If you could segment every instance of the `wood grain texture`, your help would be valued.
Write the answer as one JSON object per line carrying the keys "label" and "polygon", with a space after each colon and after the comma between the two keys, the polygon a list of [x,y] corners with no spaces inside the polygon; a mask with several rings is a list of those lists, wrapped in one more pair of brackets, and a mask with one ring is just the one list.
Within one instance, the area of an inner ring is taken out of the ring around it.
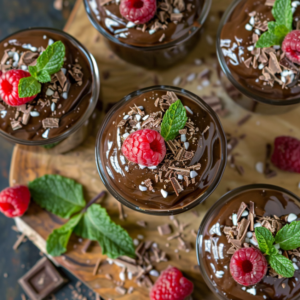
{"label": "wood grain texture", "polygon": [[[212,9],[205,26],[204,34],[195,49],[187,59],[180,64],[169,70],[157,72],[144,70],[138,67],[132,66],[121,60],[108,50],[101,35],[95,30],[89,22],[82,3],[77,4],[77,10],[73,15],[72,22],[68,22],[67,31],[84,44],[96,58],[102,75],[102,81],[100,105],[101,111],[97,115],[97,123],[86,142],[75,150],[64,155],[49,155],[44,149],[19,146],[15,147],[12,160],[10,176],[10,185],[25,184],[34,179],[45,174],[60,174],[74,179],[85,186],[85,196],[87,201],[105,188],[98,176],[94,159],[95,135],[99,128],[105,111],[125,95],[137,89],[157,84],[166,84],[171,85],[175,77],[179,76],[183,79],[180,86],[191,91],[200,96],[209,95],[213,92],[222,98],[230,114],[225,118],[221,119],[225,131],[237,136],[246,133],[246,138],[241,140],[236,151],[236,163],[245,169],[245,173],[242,177],[235,169],[228,166],[221,183],[217,189],[207,201],[196,208],[199,218],[191,212],[187,212],[176,217],[181,223],[190,223],[186,230],[186,240],[193,244],[193,250],[188,253],[180,251],[181,259],[177,259],[174,251],[178,246],[177,240],[170,241],[170,247],[166,247],[166,238],[159,235],[157,231],[157,226],[166,223],[173,224],[169,217],[159,217],[143,215],[125,208],[126,220],[120,221],[118,217],[118,210],[117,201],[110,196],[105,199],[102,203],[115,222],[123,226],[134,239],[141,233],[145,240],[154,240],[167,253],[171,260],[165,263],[158,264],[155,268],[160,271],[171,264],[180,268],[195,284],[194,299],[216,299],[205,285],[196,266],[195,238],[190,233],[191,229],[197,230],[204,215],[211,205],[228,190],[243,185],[253,183],[266,183],[275,184],[286,188],[300,196],[298,185],[300,181],[300,174],[292,174],[278,171],[278,176],[267,180],[263,174],[259,174],[255,168],[256,163],[265,159],[265,143],[273,143],[274,138],[279,135],[290,135],[300,138],[299,125],[300,108],[287,114],[279,116],[268,116],[254,115],[243,125],[238,127],[237,122],[248,113],[235,105],[228,97],[220,86],[213,85],[217,80],[217,60],[215,54],[215,38],[220,14],[232,0],[214,1]],[[122,296],[115,291],[115,284],[106,278],[104,274],[110,274],[118,281],[120,268],[114,265],[109,265],[104,258],[97,275],[93,275],[94,266],[101,255],[101,250],[94,242],[87,254],[82,254],[81,250],[83,245],[76,236],[72,236],[67,254],[54,260],[66,268],[105,299],[136,300],[144,300],[149,299],[147,290],[137,287],[133,281],[126,281],[125,287],[135,286],[134,294]],[[33,203],[24,217],[18,221],[24,224],[44,240],[51,231],[63,224],[63,220],[41,209]],[[197,74],[208,68],[212,71],[211,84],[199,90],[200,82],[196,79],[188,82],[184,79],[191,73]],[[135,222],[142,218],[149,225],[144,229],[138,226]],[[202,59],[204,63],[198,65],[194,64],[195,59]]]}

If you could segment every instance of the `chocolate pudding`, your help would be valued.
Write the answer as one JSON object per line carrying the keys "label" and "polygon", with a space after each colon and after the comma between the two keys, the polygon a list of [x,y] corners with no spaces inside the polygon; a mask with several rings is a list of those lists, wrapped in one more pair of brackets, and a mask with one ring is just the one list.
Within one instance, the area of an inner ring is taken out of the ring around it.
{"label": "chocolate pudding", "polygon": [[205,20],[211,5],[211,0],[181,0],[168,3],[161,0],[157,1],[157,10],[155,15],[151,20],[144,24],[136,24],[125,19],[120,12],[120,1],[115,1],[85,0],[85,5],[90,19],[93,24],[107,39],[109,45],[115,53],[125,60],[148,68],[160,68],[172,65],[183,58],[194,46],[199,38],[198,34]]}
{"label": "chocolate pudding", "polygon": [[[110,111],[99,134],[96,148],[98,168],[101,178],[111,193],[124,204],[134,209],[152,213],[178,213],[193,207],[203,201],[215,188],[221,178],[225,165],[226,149],[224,133],[218,119],[214,113],[201,99],[186,91],[169,87],[162,87],[158,86],[138,91],[126,97]],[[180,130],[178,136],[173,140],[165,142],[167,149],[167,154],[161,163],[156,167],[147,167],[129,162],[123,155],[121,148],[123,142],[129,134],[139,129],[149,128],[160,132],[162,119],[169,106],[179,98],[186,110],[188,120],[184,129]]]}
{"label": "chocolate pudding", "polygon": [[[291,110],[293,104],[299,103],[300,88],[299,81],[299,66],[288,59],[285,54],[280,45],[274,45],[269,47],[261,48],[256,47],[258,41],[262,35],[268,32],[268,22],[275,21],[272,11],[275,1],[255,0],[241,0],[233,3],[225,13],[219,29],[218,44],[218,54],[221,67],[228,78],[241,94],[239,100],[237,93],[233,93],[233,99],[245,108],[255,111],[257,103],[264,103],[274,105],[273,109],[269,105],[258,111],[263,113],[275,112],[275,106],[278,105],[278,112],[283,112],[287,110],[289,105]],[[291,8],[293,12],[293,29],[296,29],[296,24],[300,17],[300,8],[295,1]],[[246,102],[246,96],[258,102],[250,104]],[[230,88],[227,84],[226,89],[230,92],[233,88]]]}
{"label": "chocolate pudding", "polygon": [[63,66],[60,71],[51,76],[51,82],[46,83],[42,83],[41,91],[34,100],[20,106],[9,106],[0,98],[0,110],[1,115],[0,122],[0,128],[5,137],[11,136],[13,141],[19,143],[41,145],[46,145],[52,142],[58,142],[81,127],[91,114],[97,102],[99,90],[99,83],[95,82],[98,71],[93,59],[84,47],[73,38],[65,33],[57,30],[42,28],[21,31],[6,38],[0,42],[1,71],[4,73],[12,69],[21,69],[27,71],[29,66],[34,66],[38,58],[47,47],[57,41],[61,41],[65,47],[65,57]]}
{"label": "chocolate pudding", "polygon": [[[253,247],[258,248],[257,240],[254,233],[254,228],[262,226],[269,229],[275,235],[284,226],[291,223],[291,221],[300,220],[300,199],[289,192],[281,188],[274,186],[260,184],[260,185],[247,186],[239,188],[228,193],[221,198],[210,210],[207,214],[200,227],[198,235],[198,260],[206,281],[212,290],[218,294],[221,299],[242,300],[260,300],[286,300],[299,299],[300,295],[300,252],[298,248],[291,251],[283,251],[279,250],[279,253],[290,259],[294,266],[295,271],[293,278],[284,278],[276,273],[270,266],[265,277],[260,282],[253,286],[243,286],[237,283],[233,278],[230,272],[229,264],[233,253],[242,247]],[[242,239],[241,243],[237,243],[237,236],[241,236],[240,231],[245,229],[247,233]],[[250,220],[248,229],[243,227],[241,224],[245,224]]]}

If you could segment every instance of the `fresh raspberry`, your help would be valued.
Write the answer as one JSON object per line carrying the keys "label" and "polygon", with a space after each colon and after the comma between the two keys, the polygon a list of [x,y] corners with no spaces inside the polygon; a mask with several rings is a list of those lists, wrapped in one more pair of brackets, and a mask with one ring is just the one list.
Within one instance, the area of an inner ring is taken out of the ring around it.
{"label": "fresh raspberry", "polygon": [[164,158],[166,154],[166,148],[165,143],[163,138],[157,131],[149,129],[141,129],[143,130],[138,130],[130,134],[125,140],[122,146],[122,150],[123,154],[129,161],[148,167],[153,166],[157,166]]}
{"label": "fresh raspberry", "polygon": [[13,187],[7,188],[0,193],[0,211],[5,215],[8,217],[16,217],[21,216],[24,214],[28,207],[30,202],[30,193],[29,189],[25,186],[17,186]]}
{"label": "fresh raspberry", "polygon": [[150,300],[183,300],[187,297],[192,294],[193,290],[193,283],[183,276],[183,275],[176,267],[171,267],[163,271],[153,287],[152,288],[150,294]]}
{"label": "fresh raspberry", "polygon": [[280,136],[275,139],[274,144],[274,151],[271,160],[274,165],[280,169],[287,171],[293,172],[300,173],[300,140],[292,137],[286,136]]}
{"label": "fresh raspberry", "polygon": [[287,34],[282,44],[282,50],[286,53],[286,57],[296,64],[300,64],[300,30],[294,30]]}
{"label": "fresh raspberry", "polygon": [[120,12],[123,17],[129,21],[130,21],[136,24],[144,24],[149,21],[153,18],[156,12],[157,6],[156,4],[156,0],[122,0],[120,6]]}
{"label": "fresh raspberry", "polygon": [[1,75],[0,80],[0,98],[2,98],[8,105],[13,106],[18,106],[26,103],[34,99],[37,95],[32,96],[30,97],[20,98],[18,94],[18,86],[20,79],[31,76],[29,72],[21,70],[11,70]]}
{"label": "fresh raspberry", "polygon": [[259,282],[263,279],[267,272],[268,266],[267,261],[265,257],[262,252],[255,248],[243,248],[236,251],[231,258],[230,265],[230,271],[233,278],[236,282],[244,286],[248,286],[257,284]]}

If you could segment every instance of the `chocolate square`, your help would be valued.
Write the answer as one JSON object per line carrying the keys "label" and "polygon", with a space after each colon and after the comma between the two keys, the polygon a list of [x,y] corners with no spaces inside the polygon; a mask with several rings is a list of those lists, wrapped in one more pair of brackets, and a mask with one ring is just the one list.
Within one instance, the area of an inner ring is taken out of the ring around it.
{"label": "chocolate square", "polygon": [[28,296],[33,300],[43,300],[62,286],[66,281],[59,273],[50,261],[45,257],[40,260],[22,277],[18,281],[21,286]]}

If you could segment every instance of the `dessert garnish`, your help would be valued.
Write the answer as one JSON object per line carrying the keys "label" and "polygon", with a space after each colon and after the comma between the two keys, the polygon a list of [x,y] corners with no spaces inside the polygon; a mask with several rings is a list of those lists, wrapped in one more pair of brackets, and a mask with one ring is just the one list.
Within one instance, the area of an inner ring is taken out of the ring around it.
{"label": "dessert garnish", "polygon": [[161,126],[161,133],[166,142],[167,141],[175,139],[177,135],[178,135],[180,130],[184,128],[188,119],[186,115],[186,109],[183,105],[179,99],[169,107],[164,116],[163,119]]}
{"label": "dessert garnish", "polygon": [[[299,67],[295,64],[300,64],[299,45],[298,41],[300,36],[300,30],[293,30],[293,22],[297,20],[293,16],[293,8],[290,0],[278,0],[259,5],[273,6],[272,13],[275,21],[270,21],[265,14],[254,10],[247,13],[249,17],[249,22],[244,26],[245,33],[248,37],[247,31],[252,32],[252,38],[250,33],[250,40],[238,36],[233,41],[230,39],[221,39],[221,45],[224,57],[228,57],[229,61],[233,68],[241,63],[248,69],[257,70],[262,73],[254,72],[258,78],[252,78],[252,85],[256,85],[267,86],[274,87],[274,85],[279,85],[284,89],[291,89],[299,84]],[[246,69],[245,74],[250,73]]]}
{"label": "dessert garnish", "polygon": [[59,71],[63,65],[65,54],[65,45],[60,41],[58,41],[48,46],[37,59],[36,65],[28,65],[28,72],[24,70],[10,70],[2,75],[0,78],[0,98],[10,106],[19,106],[33,100],[41,91],[41,83],[46,83],[51,81],[51,76]]}
{"label": "dessert garnish", "polygon": [[[256,48],[265,48],[270,47],[276,45],[281,45],[281,44],[285,37],[292,29],[293,15],[291,3],[291,0],[276,0],[273,7],[272,11],[275,21],[267,22],[267,28],[268,30],[261,35],[256,44]],[[266,25],[266,21],[263,25],[265,27]]]}
{"label": "dessert garnish", "polygon": [[300,140],[292,137],[286,136],[280,136],[275,139],[274,144],[274,151],[271,158],[272,163],[277,167],[282,170],[293,172],[300,173]]}
{"label": "dessert garnish", "polygon": [[193,283],[183,276],[183,274],[177,268],[173,267],[169,267],[169,268],[162,272],[160,276],[157,280],[155,284],[152,288],[150,294],[150,300],[162,300],[166,299],[179,300],[183,300],[187,297],[192,294],[194,288]]}
{"label": "dessert garnish", "polygon": [[[298,217],[292,213],[280,218],[275,215],[267,216],[263,216],[264,214],[260,209],[256,208],[254,202],[250,201],[248,206],[245,202],[241,203],[237,213],[233,213],[231,217],[233,227],[225,226],[223,230],[231,247],[226,253],[232,255],[230,265],[230,271],[235,281],[244,286],[254,285],[263,279],[264,276],[268,276],[282,278],[290,278],[294,276],[294,272],[299,269],[297,265],[299,261],[300,255],[299,249],[300,245],[300,221],[295,221]],[[220,236],[219,227],[216,225],[210,230]]]}
{"label": "dessert garnish", "polygon": [[135,257],[135,251],[132,239],[122,227],[114,223],[110,218],[105,209],[98,204],[95,203],[106,194],[102,192],[87,204],[84,199],[83,192],[83,186],[72,180],[58,175],[45,175],[29,183],[29,187],[33,200],[43,208],[56,215],[65,219],[69,219],[67,223],[53,231],[48,237],[46,248],[49,255],[58,256],[67,251],[67,245],[72,232],[79,236],[99,243],[102,249],[102,253],[113,259],[123,255],[131,257]]}
{"label": "dessert garnish", "polygon": [[[30,78],[30,73],[26,71],[22,70],[10,70],[2,75],[0,78],[0,98],[6,103],[11,106],[19,106],[26,103],[31,101],[32,100],[36,97],[38,93],[31,95],[33,96],[24,97],[20,97],[20,95],[18,89],[20,81],[25,78]],[[28,88],[34,91],[34,83],[33,86]]]}
{"label": "dessert garnish", "polygon": [[31,76],[21,79],[19,83],[19,97],[29,97],[40,93],[41,89],[41,83],[46,83],[51,81],[51,75],[52,75],[60,71],[63,65],[65,56],[65,46],[61,41],[57,41],[47,47],[37,59],[36,65],[32,66],[28,66],[28,70]]}
{"label": "dessert garnish", "polygon": [[285,38],[282,44],[282,49],[284,52],[287,58],[294,63],[299,64],[300,64],[300,46],[299,42],[300,38],[300,30],[293,30],[295,31],[291,31]]}
{"label": "dessert garnish", "polygon": [[[147,116],[142,107],[134,106],[123,118],[117,126],[126,132],[122,136],[123,141],[122,150],[123,155],[131,162],[138,164],[140,168],[150,167],[155,174],[155,182],[153,182],[150,178],[140,184],[138,188],[142,191],[155,191],[155,183],[163,182],[171,184],[177,196],[184,190],[183,181],[187,185],[196,183],[197,172],[201,167],[200,163],[190,166],[186,165],[192,160],[195,154],[194,151],[188,151],[191,143],[196,143],[198,139],[193,136],[199,131],[199,128],[195,128],[194,124],[186,114],[188,110],[192,115],[193,113],[189,108],[184,106],[174,92],[167,92],[167,94],[155,100],[155,107],[160,107],[160,111],[152,112]],[[165,189],[161,189],[161,193],[164,198],[168,197],[168,193]],[[163,179],[163,172],[167,172]],[[128,172],[130,168],[124,169]],[[124,157],[124,164],[126,163]]]}
{"label": "dessert garnish", "polygon": [[129,161],[149,167],[153,166],[157,166],[164,158],[166,154],[166,148],[165,143],[163,138],[157,131],[150,129],[141,129],[143,130],[138,130],[132,133],[127,137],[122,146],[122,153]]}
{"label": "dessert garnish", "polygon": [[11,218],[18,217],[22,216],[27,210],[30,202],[30,193],[29,189],[25,186],[18,185],[20,186],[11,187],[4,189],[0,194],[0,211],[6,216]]}
{"label": "dessert garnish", "polygon": [[[275,272],[281,276],[286,278],[290,278],[294,276],[295,269],[292,261],[285,256],[281,255],[282,251],[292,251],[300,247],[300,221],[294,221],[290,224],[287,224],[276,233],[275,238],[270,230],[264,227],[259,227],[255,228],[255,234],[260,250],[265,254],[270,265]],[[274,243],[276,243],[276,248],[274,244]]]}
{"label": "dessert garnish", "polygon": [[230,265],[230,272],[235,281],[240,284],[244,286],[248,286],[257,284],[259,282],[263,279],[267,272],[268,266],[267,261],[265,257],[262,252],[255,248],[243,248],[236,251],[231,258]]}
{"label": "dessert garnish", "polygon": [[144,24],[151,20],[155,15],[157,7],[156,2],[156,0],[122,0],[120,4],[120,12],[123,17],[129,21],[134,23],[135,24]]}

